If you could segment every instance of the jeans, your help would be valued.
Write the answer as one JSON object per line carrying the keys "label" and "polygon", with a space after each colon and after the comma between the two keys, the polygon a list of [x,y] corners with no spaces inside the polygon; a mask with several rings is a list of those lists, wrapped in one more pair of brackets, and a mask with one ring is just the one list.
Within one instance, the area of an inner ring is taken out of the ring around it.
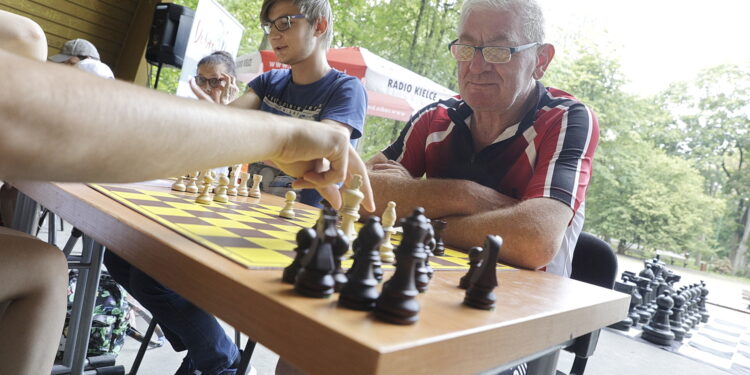
{"label": "jeans", "polygon": [[215,318],[173,291],[164,286],[111,252],[105,252],[104,263],[112,277],[120,284],[147,309],[160,324],[166,337],[176,352],[187,350],[186,360],[191,373],[196,370],[205,375],[231,375],[236,373],[230,368],[239,357],[239,350],[228,336]]}

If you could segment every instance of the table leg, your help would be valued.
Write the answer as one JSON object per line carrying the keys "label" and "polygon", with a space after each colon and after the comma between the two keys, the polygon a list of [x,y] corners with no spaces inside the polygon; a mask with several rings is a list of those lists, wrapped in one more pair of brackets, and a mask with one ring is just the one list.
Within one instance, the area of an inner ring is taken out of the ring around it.
{"label": "table leg", "polygon": [[69,267],[79,270],[73,305],[68,328],[68,336],[66,341],[63,362],[64,366],[70,368],[70,374],[77,375],[83,374],[87,352],[91,326],[98,288],[104,250],[104,247],[84,234],[82,254],[79,261],[73,260],[69,261]]}
{"label": "table leg", "polygon": [[38,203],[24,194],[19,192],[17,197],[11,228],[34,236],[34,229],[35,219],[38,213],[39,207]]}

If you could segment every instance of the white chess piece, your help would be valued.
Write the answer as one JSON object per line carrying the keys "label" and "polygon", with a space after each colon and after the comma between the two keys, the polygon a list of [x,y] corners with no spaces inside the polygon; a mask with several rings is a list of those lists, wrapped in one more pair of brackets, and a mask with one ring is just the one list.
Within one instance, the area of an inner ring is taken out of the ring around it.
{"label": "white chess piece", "polygon": [[184,178],[183,176],[179,176],[176,181],[171,187],[172,190],[177,191],[183,192],[186,191],[186,186],[184,182]]}
{"label": "white chess piece", "polygon": [[253,174],[253,184],[250,190],[249,195],[251,197],[256,198],[260,198],[261,196],[260,184],[262,180],[262,175],[257,174]]}
{"label": "white chess piece", "polygon": [[290,219],[292,219],[296,216],[293,207],[294,203],[296,199],[296,193],[292,190],[288,190],[285,195],[285,204],[281,211],[280,210],[279,216]]}
{"label": "white chess piece", "polygon": [[384,241],[380,248],[381,261],[385,263],[393,263],[395,259],[394,248],[393,244],[391,242],[391,236],[395,231],[394,226],[396,222],[396,203],[392,201],[389,201],[386,208],[383,213],[381,220],[385,234]]}
{"label": "white chess piece", "polygon": [[199,189],[197,185],[198,176],[199,172],[195,171],[188,175],[189,181],[189,182],[186,187],[186,191],[190,193],[196,193],[200,190]]}
{"label": "white chess piece", "polygon": [[240,178],[238,191],[238,195],[246,197],[249,196],[249,190],[247,184],[247,182],[250,176],[250,174],[246,172],[243,172],[240,174]]}
{"label": "white chess piece", "polygon": [[360,205],[365,195],[359,190],[362,183],[362,176],[355,174],[350,183],[346,188],[342,189],[342,207],[340,213],[342,217],[342,222],[341,226],[342,230],[347,237],[349,241],[350,246],[347,252],[344,256],[347,257],[353,255],[352,246],[356,235],[355,224],[360,218],[359,211]]}

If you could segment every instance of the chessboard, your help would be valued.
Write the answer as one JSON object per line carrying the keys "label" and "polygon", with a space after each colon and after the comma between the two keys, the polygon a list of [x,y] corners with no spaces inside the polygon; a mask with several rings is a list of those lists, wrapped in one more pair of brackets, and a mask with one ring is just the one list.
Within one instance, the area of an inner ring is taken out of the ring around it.
{"label": "chessboard", "polygon": [[[295,257],[296,235],[301,228],[313,228],[320,215],[320,210],[307,206],[294,208],[296,214],[294,219],[281,218],[278,214],[282,207],[278,205],[264,203],[262,198],[259,200],[231,197],[227,204],[213,202],[208,205],[195,203],[196,194],[170,191],[165,188],[145,186],[90,184],[93,188],[126,206],[192,240],[250,269],[282,269],[290,264]],[[446,248],[444,256],[430,258],[430,265],[435,270],[465,271],[469,268],[467,254],[454,249]],[[397,247],[401,235],[397,233],[392,238],[392,243]],[[349,268],[353,262],[350,258],[342,263],[343,268]],[[511,270],[515,268],[498,264],[498,269]],[[384,264],[383,269],[393,269],[393,265]],[[357,230],[362,226],[358,223]]]}
{"label": "chessboard", "polygon": [[[663,349],[708,364],[726,371],[731,374],[740,375],[750,375],[750,320],[745,313],[713,305],[707,305],[707,310],[710,315],[708,322],[699,324],[689,331],[690,337],[685,337],[682,342],[674,341],[670,346],[658,346]],[[611,332],[620,334],[649,345],[656,345],[641,338],[642,330],[640,323],[636,328],[631,327],[628,331],[622,331],[610,328],[605,328]]]}

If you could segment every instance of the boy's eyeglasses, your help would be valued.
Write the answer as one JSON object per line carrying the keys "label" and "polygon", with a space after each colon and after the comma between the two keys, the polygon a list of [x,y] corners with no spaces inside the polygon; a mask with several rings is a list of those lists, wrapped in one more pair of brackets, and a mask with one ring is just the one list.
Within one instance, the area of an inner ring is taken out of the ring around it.
{"label": "boy's eyeglasses", "polygon": [[270,34],[272,25],[279,31],[285,31],[291,28],[291,19],[305,18],[305,14],[298,14],[296,15],[292,15],[282,16],[268,22],[261,23],[261,26],[265,34]]}
{"label": "boy's eyeglasses", "polygon": [[449,49],[456,60],[465,62],[473,59],[475,51],[479,50],[481,53],[485,61],[489,63],[500,64],[510,62],[512,54],[522,51],[537,45],[538,42],[523,45],[515,47],[485,46],[474,46],[466,44],[457,43],[458,40],[455,40],[449,44]]}
{"label": "boy's eyeglasses", "polygon": [[214,88],[221,87],[223,81],[225,80],[221,78],[206,78],[202,76],[198,75],[195,76],[195,81],[198,85],[202,86],[206,84],[207,83],[212,88]]}

